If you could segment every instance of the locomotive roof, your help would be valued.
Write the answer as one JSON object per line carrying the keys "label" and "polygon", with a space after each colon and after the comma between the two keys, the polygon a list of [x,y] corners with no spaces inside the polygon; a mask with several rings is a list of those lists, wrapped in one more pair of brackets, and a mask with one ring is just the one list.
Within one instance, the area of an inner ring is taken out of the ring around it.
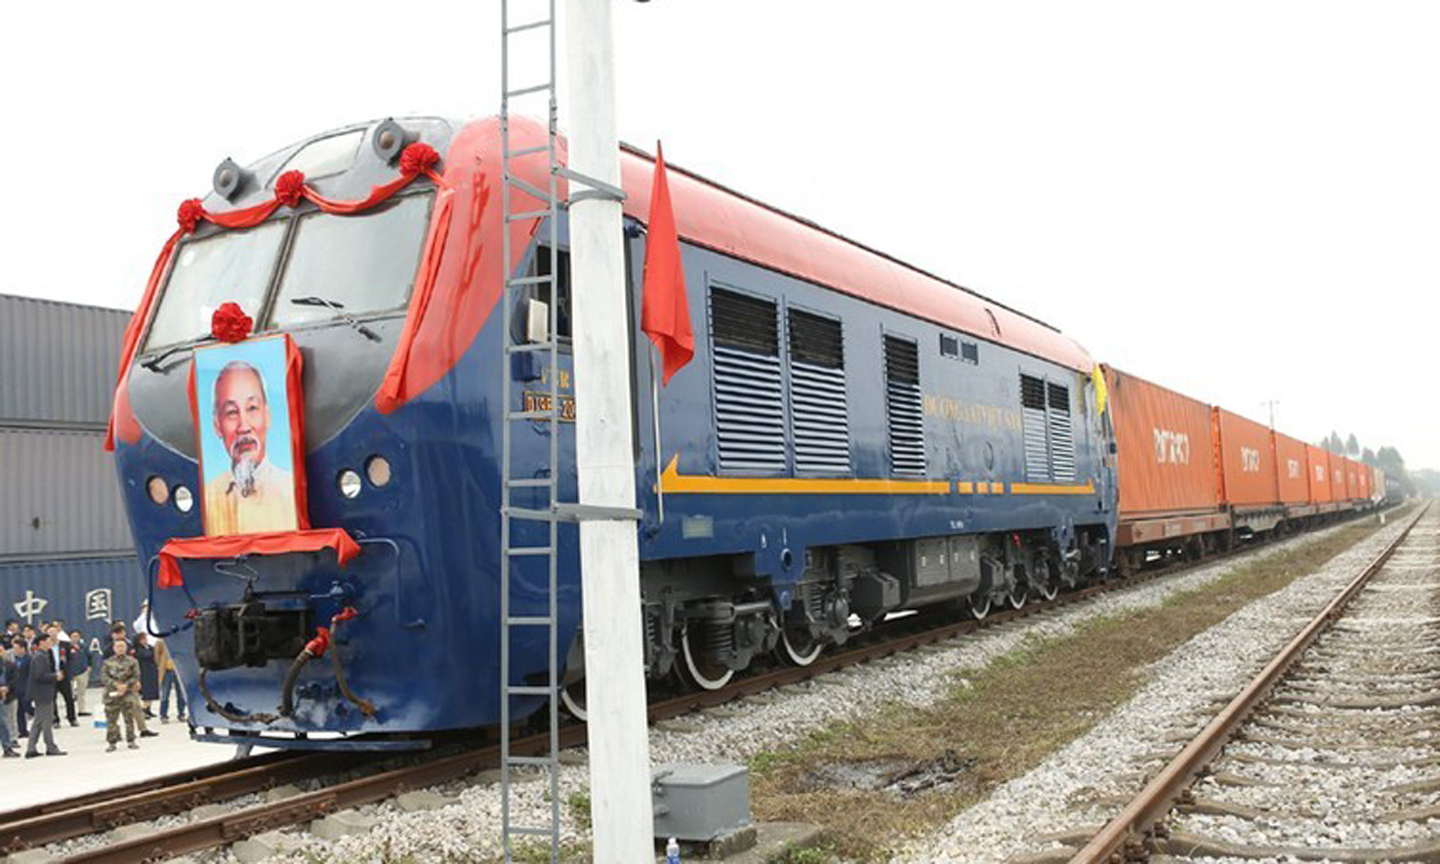
{"label": "locomotive roof", "polygon": [[[723,186],[667,162],[678,232],[685,240],[820,285],[1087,373],[1094,366],[1091,356],[1078,342],[1038,319],[806,220]],[[205,206],[222,210],[250,204],[272,193],[264,190],[297,152],[311,143],[346,132],[374,129],[373,121],[326,132],[273,153],[251,166],[258,178],[236,202],[226,202],[211,194]],[[357,197],[393,174],[393,167],[372,155],[368,145],[361,147],[352,166],[337,175],[312,180],[326,195]],[[638,148],[622,144],[621,165],[626,214],[647,223],[655,158]],[[399,121],[444,154],[457,131],[468,124],[428,117],[405,117]],[[473,123],[495,123],[494,117],[469,121]],[[517,126],[525,121],[517,116],[511,122]]]}
{"label": "locomotive roof", "polygon": [[[1044,322],[806,220],[756,200],[667,162],[678,233],[686,240],[900,311],[1085,372],[1094,366],[1091,357],[1079,343]],[[627,195],[625,213],[644,222],[648,220],[655,157],[631,145],[622,145],[622,185]]]}

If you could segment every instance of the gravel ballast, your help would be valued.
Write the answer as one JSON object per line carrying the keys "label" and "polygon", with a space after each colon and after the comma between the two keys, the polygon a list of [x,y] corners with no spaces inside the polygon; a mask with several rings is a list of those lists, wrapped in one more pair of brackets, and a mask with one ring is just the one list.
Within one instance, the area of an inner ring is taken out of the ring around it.
{"label": "gravel ballast", "polygon": [[1040,838],[1104,824],[1143,784],[1145,778],[1159,768],[1274,656],[1355,574],[1404,528],[1398,519],[1329,561],[1324,567],[1247,606],[1192,639],[1149,668],[1149,682],[1127,702],[1083,736],[1049,756],[1033,770],[998,787],[987,799],[965,811],[938,833],[910,843],[900,861],[995,862],[1063,847]]}
{"label": "gravel ballast", "polygon": [[1205,777],[1193,787],[1197,798],[1223,805],[1237,804],[1266,814],[1256,820],[1230,814],[1182,813],[1172,820],[1174,830],[1245,846],[1359,850],[1397,849],[1440,839],[1440,764],[1436,764],[1435,682],[1440,666],[1435,639],[1440,621],[1440,514],[1432,514],[1420,523],[1400,549],[1346,609],[1342,620],[1321,636],[1241,732],[1253,739],[1234,746],[1215,762],[1215,769],[1255,781],[1257,785],[1238,788]]}

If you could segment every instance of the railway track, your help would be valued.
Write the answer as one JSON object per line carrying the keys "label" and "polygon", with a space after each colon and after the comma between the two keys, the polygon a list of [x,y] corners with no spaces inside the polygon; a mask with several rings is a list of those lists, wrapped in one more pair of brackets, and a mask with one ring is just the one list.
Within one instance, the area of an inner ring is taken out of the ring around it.
{"label": "railway track", "polygon": [[1440,817],[1440,618],[1440,510],[1429,505],[1374,559],[1099,832],[1071,858],[1071,862],[1138,862],[1163,854],[1166,861],[1219,858],[1300,861],[1440,861],[1440,843],[1432,826]]}
{"label": "railway track", "polygon": [[[259,833],[301,824],[336,812],[385,799],[401,792],[436,785],[499,766],[499,746],[474,743],[403,760],[359,753],[272,753],[156,778],[114,789],[0,814],[0,852],[16,852],[72,839],[301,781],[314,780],[348,771],[362,774],[318,789],[192,821],[185,824],[66,856],[66,863],[152,861],[229,844]],[[876,629],[846,650],[823,654],[809,666],[777,668],[738,678],[719,690],[690,692],[659,699],[648,707],[651,724],[821,676],[838,670],[1029,617],[1255,550],[1249,546],[1197,561],[1175,561],[1122,578],[1061,594],[1051,600],[1033,600],[1020,609],[994,612],[982,620],[942,620],[936,615],[914,615]],[[515,755],[541,755],[549,748],[546,734],[511,740]],[[585,743],[584,724],[570,724],[561,728],[561,747],[574,747]]]}

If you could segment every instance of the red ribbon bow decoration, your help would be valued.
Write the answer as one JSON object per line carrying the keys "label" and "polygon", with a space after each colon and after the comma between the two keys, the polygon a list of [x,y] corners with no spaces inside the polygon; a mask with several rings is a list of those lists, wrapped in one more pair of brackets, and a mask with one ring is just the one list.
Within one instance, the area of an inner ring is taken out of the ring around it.
{"label": "red ribbon bow decoration", "polygon": [[437,151],[431,146],[423,142],[415,142],[405,147],[401,154],[399,162],[399,170],[403,176],[414,176],[428,171],[439,162],[440,157]]}
{"label": "red ribbon bow decoration", "polygon": [[294,208],[299,204],[304,194],[305,177],[302,171],[295,170],[283,172],[276,180],[274,186],[276,199],[282,205]]}
{"label": "red ribbon bow decoration", "polygon": [[253,327],[253,319],[246,315],[236,302],[225,302],[212,314],[212,335],[219,340],[230,343],[237,343],[247,338]]}
{"label": "red ribbon bow decoration", "polygon": [[177,211],[177,221],[182,231],[187,234],[192,233],[204,216],[204,210],[201,200],[197,198],[183,200]]}

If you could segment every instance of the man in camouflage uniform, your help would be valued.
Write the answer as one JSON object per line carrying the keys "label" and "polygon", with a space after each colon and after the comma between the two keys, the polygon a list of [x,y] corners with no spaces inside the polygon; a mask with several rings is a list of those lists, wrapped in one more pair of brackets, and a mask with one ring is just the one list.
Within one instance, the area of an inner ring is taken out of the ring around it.
{"label": "man in camouflage uniform", "polygon": [[131,749],[139,749],[136,740],[136,715],[140,709],[139,704],[140,674],[138,662],[128,652],[128,643],[121,638],[114,641],[114,652],[102,665],[102,679],[104,687],[104,704],[106,716],[108,752],[113,752],[120,738],[120,722],[123,715],[126,726],[127,746]]}

